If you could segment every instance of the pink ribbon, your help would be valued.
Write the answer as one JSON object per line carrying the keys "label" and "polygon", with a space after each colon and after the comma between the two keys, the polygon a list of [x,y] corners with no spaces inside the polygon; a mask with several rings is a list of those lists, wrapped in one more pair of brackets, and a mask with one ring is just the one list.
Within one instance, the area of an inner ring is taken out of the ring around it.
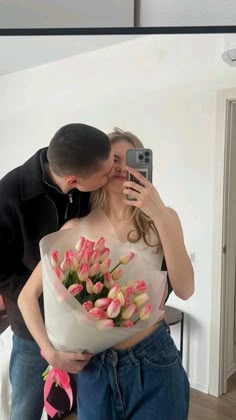
{"label": "pink ribbon", "polygon": [[70,378],[67,372],[54,368],[52,368],[49,372],[47,377],[45,381],[44,390],[44,403],[46,411],[49,416],[53,418],[58,411],[47,401],[47,398],[49,394],[54,381],[56,381],[56,384],[60,386],[66,393],[69,399],[70,403],[70,409],[72,408],[73,398],[72,389],[70,383]]}

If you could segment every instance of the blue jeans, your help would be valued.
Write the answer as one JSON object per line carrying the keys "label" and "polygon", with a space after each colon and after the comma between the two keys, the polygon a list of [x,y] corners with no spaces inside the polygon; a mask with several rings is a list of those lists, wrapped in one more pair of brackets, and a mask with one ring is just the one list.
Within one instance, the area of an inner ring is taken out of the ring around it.
{"label": "blue jeans", "polygon": [[188,416],[189,400],[189,382],[185,371],[183,367],[176,347],[170,335],[169,330],[165,323],[161,322],[160,326],[149,336],[128,350],[118,350],[110,349],[94,356],[86,367],[77,375],[78,401],[78,420],[132,420],[186,420]]}
{"label": "blue jeans", "polygon": [[43,395],[44,382],[42,376],[43,371],[45,370],[48,364],[41,356],[39,347],[34,341],[23,339],[13,334],[13,347],[10,362],[10,380],[12,387],[11,409],[10,420],[40,420],[41,418],[44,404]]}

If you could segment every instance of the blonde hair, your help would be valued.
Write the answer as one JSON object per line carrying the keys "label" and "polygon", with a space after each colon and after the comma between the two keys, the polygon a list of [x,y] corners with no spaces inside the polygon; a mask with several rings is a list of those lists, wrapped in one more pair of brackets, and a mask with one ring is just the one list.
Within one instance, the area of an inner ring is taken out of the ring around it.
{"label": "blonde hair", "polygon": [[[129,242],[138,242],[142,238],[147,245],[151,247],[155,247],[159,248],[160,242],[159,234],[153,221],[140,209],[134,206],[131,211],[130,219],[134,225],[134,229],[127,234],[127,238]],[[144,146],[140,139],[135,135],[128,131],[124,131],[117,127],[115,127],[112,132],[108,134],[108,138],[109,137],[112,144],[114,144],[125,140],[126,141],[135,148],[144,148]],[[107,193],[105,187],[103,187],[98,190],[91,193],[90,197],[90,201],[91,209],[100,208],[104,208],[107,202]],[[156,244],[151,244],[148,240],[148,234],[150,233],[150,229],[156,235],[157,239]],[[132,232],[138,233],[136,239],[131,239],[130,237]]]}

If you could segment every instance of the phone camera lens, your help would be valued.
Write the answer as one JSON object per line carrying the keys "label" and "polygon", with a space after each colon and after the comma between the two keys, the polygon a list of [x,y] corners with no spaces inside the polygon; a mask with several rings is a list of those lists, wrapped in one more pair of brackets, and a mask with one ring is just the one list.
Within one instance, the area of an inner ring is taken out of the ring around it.
{"label": "phone camera lens", "polygon": [[145,156],[149,156],[150,154],[150,152],[149,151],[145,151]]}
{"label": "phone camera lens", "polygon": [[143,154],[140,154],[139,157],[140,160],[143,160],[144,157]]}
{"label": "phone camera lens", "polygon": [[145,159],[145,163],[149,163],[150,160],[147,156]]}

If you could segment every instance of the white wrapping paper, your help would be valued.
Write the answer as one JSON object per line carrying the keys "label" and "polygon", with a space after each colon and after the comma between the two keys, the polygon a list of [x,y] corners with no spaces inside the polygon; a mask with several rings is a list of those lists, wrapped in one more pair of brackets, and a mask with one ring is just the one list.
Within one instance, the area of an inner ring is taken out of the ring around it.
{"label": "white wrapping paper", "polygon": [[106,245],[111,251],[109,257],[112,261],[111,268],[115,266],[119,260],[119,257],[133,250],[130,243],[117,245],[113,237],[102,232],[93,234],[81,226],[74,229],[63,230],[46,236],[40,241],[40,248],[42,263],[43,289],[45,318],[45,325],[49,339],[52,344],[57,350],[68,351],[87,351],[95,354],[120,343],[144,329],[152,325],[163,317],[164,312],[158,308],[161,304],[166,283],[166,273],[157,270],[153,270],[149,265],[150,261],[145,257],[145,253],[135,253],[135,257],[126,265],[120,265],[124,271],[124,275],[115,282],[121,285],[126,283],[131,280],[144,280],[147,285],[147,292],[150,297],[150,301],[152,305],[151,317],[146,321],[139,320],[135,326],[130,328],[116,327],[103,330],[98,329],[96,325],[96,321],[67,290],[54,273],[50,263],[50,256],[52,251],[56,249],[63,255],[66,250],[74,249],[76,243],[81,236],[96,242],[100,236],[105,237]]}

